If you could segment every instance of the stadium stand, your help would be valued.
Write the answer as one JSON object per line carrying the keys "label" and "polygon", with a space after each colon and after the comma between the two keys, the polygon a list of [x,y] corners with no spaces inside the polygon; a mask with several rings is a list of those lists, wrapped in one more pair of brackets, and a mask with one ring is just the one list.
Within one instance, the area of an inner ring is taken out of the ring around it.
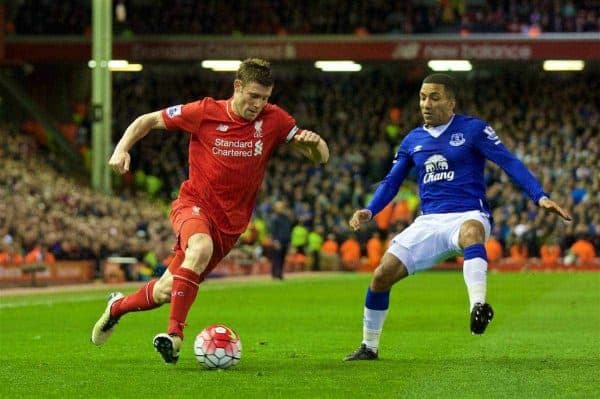
{"label": "stadium stand", "polygon": [[[466,1],[431,1],[417,0],[397,2],[379,1],[302,1],[298,0],[280,1],[240,1],[235,4],[236,12],[232,13],[230,3],[216,0],[198,1],[182,0],[153,2],[141,0],[119,0],[114,2],[116,13],[115,30],[118,35],[128,37],[135,35],[162,34],[166,32],[173,34],[251,35],[261,34],[294,35],[327,34],[371,34],[483,33],[500,32],[537,34],[541,32],[597,32],[600,28],[598,8],[590,1]],[[57,2],[34,0],[8,2],[7,23],[8,33],[41,35],[60,34],[89,35],[91,10],[89,1],[73,0]],[[228,14],[230,18],[217,18]]]}
{"label": "stadium stand", "polygon": [[[567,204],[575,216],[571,227],[564,229],[555,216],[539,213],[517,187],[504,184],[508,177],[492,164],[487,169],[488,194],[494,210],[495,225],[493,235],[502,247],[502,256],[510,258],[519,252],[516,245],[525,250],[528,257],[539,257],[541,247],[553,238],[560,247],[561,256],[569,255],[574,242],[582,239],[591,243],[597,254],[600,247],[600,177],[597,166],[599,162],[599,79],[589,76],[564,77],[538,76],[534,81],[521,73],[506,72],[493,78],[476,77],[463,80],[462,104],[465,112],[481,115],[493,124],[504,141],[531,169],[560,202]],[[331,162],[325,167],[305,165],[285,148],[280,149],[271,165],[257,205],[255,221],[265,222],[276,199],[284,199],[293,212],[297,225],[335,235],[339,245],[345,241],[349,233],[346,223],[355,208],[364,205],[381,175],[389,166],[393,152],[402,135],[420,121],[414,96],[418,82],[396,80],[393,69],[374,65],[372,70],[356,75],[327,76],[294,69],[286,70],[278,80],[273,99],[296,115],[300,125],[312,128],[326,136],[332,148]],[[3,207],[16,209],[11,220],[4,220],[4,235],[14,237],[13,242],[27,252],[42,240],[59,259],[101,258],[109,255],[132,256],[142,260],[147,252],[159,249],[165,257],[172,237],[165,215],[151,205],[134,205],[125,199],[133,196],[158,197],[165,205],[186,176],[187,134],[153,133],[140,143],[133,155],[135,174],[123,180],[123,198],[111,198],[96,194],[58,175],[29,154],[39,150],[34,140],[12,132],[3,135],[2,184],[13,189],[4,191]],[[156,109],[161,105],[190,101],[205,95],[228,96],[231,77],[161,66],[136,76],[124,75],[115,78],[115,134],[119,135],[135,115]],[[396,210],[388,215],[389,220],[357,235],[363,255],[367,255],[367,242],[377,230],[384,238],[411,222],[418,210],[414,184],[407,183],[394,203]],[[162,187],[159,192],[148,192],[147,176],[154,176]],[[268,239],[252,243],[263,251],[250,250],[246,253],[268,254]],[[39,212],[29,213],[21,200],[25,197],[39,205]],[[396,126],[401,135],[389,137],[390,125]]]}
{"label": "stadium stand", "polygon": [[[541,214],[517,187],[507,184],[507,176],[492,164],[485,173],[489,199],[494,210],[493,251],[499,262],[540,259],[541,264],[596,262],[600,247],[600,78],[597,67],[575,74],[549,74],[530,69],[521,62],[494,65],[482,62],[478,69],[460,76],[459,110],[489,120],[505,143],[537,176],[554,198],[570,209],[575,220],[566,227],[553,215]],[[290,111],[302,126],[323,134],[331,148],[331,160],[326,166],[305,165],[285,147],[280,148],[271,164],[256,209],[253,226],[266,226],[275,201],[285,200],[299,230],[304,230],[313,240],[295,247],[289,258],[289,269],[341,269],[340,249],[349,237],[347,222],[353,211],[367,203],[379,180],[390,167],[392,156],[404,134],[421,121],[416,95],[425,67],[393,62],[365,62],[359,74],[327,74],[316,71],[306,59],[275,61],[276,84],[272,100]],[[109,197],[92,192],[77,176],[65,178],[60,157],[47,150],[43,125],[2,105],[0,109],[0,182],[3,188],[0,195],[0,263],[22,263],[26,255],[39,246],[47,248],[58,261],[94,259],[97,274],[104,259],[136,259],[147,266],[109,278],[143,278],[164,268],[173,238],[165,213],[187,173],[187,135],[152,133],[132,150],[133,172],[114,180],[119,197]],[[228,14],[225,2],[115,0],[115,39],[129,39],[144,35],[225,35],[237,38],[247,35],[299,35],[306,38],[321,35],[433,34],[520,33],[531,38],[542,32],[599,32],[600,14],[594,2],[584,1],[460,1],[350,1],[278,1],[238,2],[230,20],[209,17]],[[231,93],[231,75],[214,73],[189,63],[150,59],[140,74],[113,74],[114,143],[136,115],[208,96],[226,99]],[[33,101],[48,102],[48,113],[56,114],[56,123],[89,169],[91,141],[91,121],[88,90],[72,82],[84,73],[65,68],[59,102],[47,95],[59,66],[49,64],[37,69],[26,63],[14,74],[26,90],[34,88]],[[6,2],[4,10],[6,43],[14,47],[30,36],[67,35],[90,36],[90,2],[71,0],[61,2],[25,0]],[[373,240],[377,233],[383,249],[390,238],[416,218],[419,206],[415,183],[407,181],[396,198],[366,230],[355,233],[362,254],[347,269],[370,270],[376,262]],[[228,273],[247,273],[265,270],[264,258],[270,254],[268,231],[262,231],[260,239],[245,241],[226,261]],[[313,243],[328,244],[318,252]]]}

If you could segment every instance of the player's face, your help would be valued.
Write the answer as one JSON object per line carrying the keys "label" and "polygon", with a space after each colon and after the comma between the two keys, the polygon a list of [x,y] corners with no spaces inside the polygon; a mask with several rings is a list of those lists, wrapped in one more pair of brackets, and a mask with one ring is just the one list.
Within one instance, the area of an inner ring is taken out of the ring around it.
{"label": "player's face", "polygon": [[450,119],[452,117],[455,104],[455,100],[449,97],[443,84],[425,83],[421,86],[420,97],[420,108],[425,124],[429,126],[436,126],[446,124]]}
{"label": "player's face", "polygon": [[243,118],[250,121],[254,120],[261,112],[267,103],[274,87],[266,87],[256,82],[252,82],[245,85],[244,86],[240,80],[235,80],[234,85],[234,97],[233,101],[234,105],[234,109],[237,114]]}

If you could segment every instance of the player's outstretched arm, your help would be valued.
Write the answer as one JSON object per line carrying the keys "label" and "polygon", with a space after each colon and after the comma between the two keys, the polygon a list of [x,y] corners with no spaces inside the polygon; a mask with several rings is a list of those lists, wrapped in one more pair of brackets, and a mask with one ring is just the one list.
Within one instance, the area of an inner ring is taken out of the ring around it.
{"label": "player's outstretched arm", "polygon": [[314,163],[327,163],[329,156],[329,150],[327,144],[317,133],[307,130],[303,130],[293,137],[291,145]]}
{"label": "player's outstretched arm", "polygon": [[133,145],[147,135],[150,130],[155,129],[164,129],[166,128],[160,111],[154,112],[142,115],[137,118],[130,124],[117,144],[113,153],[109,161],[109,165],[118,173],[123,174],[129,171],[130,163],[130,156],[129,151]]}
{"label": "player's outstretched arm", "polygon": [[570,221],[572,220],[572,218],[568,211],[567,211],[561,207],[555,202],[546,197],[542,197],[539,201],[538,204],[540,207],[548,211],[556,214],[560,216],[565,220]]}
{"label": "player's outstretched arm", "polygon": [[371,220],[372,216],[372,212],[368,209],[360,209],[355,212],[349,222],[350,227],[355,231],[359,229],[361,225]]}

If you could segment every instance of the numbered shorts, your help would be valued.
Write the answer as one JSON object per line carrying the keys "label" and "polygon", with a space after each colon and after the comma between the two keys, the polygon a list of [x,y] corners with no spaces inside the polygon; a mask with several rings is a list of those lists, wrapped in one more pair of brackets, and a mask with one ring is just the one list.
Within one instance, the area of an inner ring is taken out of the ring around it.
{"label": "numbered shorts", "polygon": [[406,267],[410,274],[427,269],[450,257],[459,255],[463,252],[458,243],[460,227],[466,220],[477,220],[483,224],[485,232],[485,239],[489,238],[491,227],[487,214],[479,211],[467,211],[469,212],[421,215],[407,228],[393,238],[387,251],[398,258]]}
{"label": "numbered shorts", "polygon": [[[172,209],[170,215],[170,221],[177,237],[177,241],[173,249],[177,253],[186,249],[189,238],[194,234],[201,233],[209,235],[212,239],[213,243],[213,254],[206,268],[200,276],[203,280],[230,251],[236,243],[241,234],[228,234],[219,230],[206,213],[196,206],[189,206],[176,200],[172,203]],[[172,274],[178,269],[182,260],[178,262],[171,262],[169,265],[169,270]]]}

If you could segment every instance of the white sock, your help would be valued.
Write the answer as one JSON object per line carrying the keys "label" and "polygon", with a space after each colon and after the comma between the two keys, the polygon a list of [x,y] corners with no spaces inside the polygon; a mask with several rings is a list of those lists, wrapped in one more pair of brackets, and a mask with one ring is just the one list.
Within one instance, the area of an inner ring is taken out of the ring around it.
{"label": "white sock", "polygon": [[475,303],[485,303],[487,283],[487,261],[479,257],[464,261],[463,272],[464,280],[466,284],[468,292],[470,304],[470,310],[472,310]]}
{"label": "white sock", "polygon": [[374,310],[364,307],[363,330],[363,342],[368,348],[377,352],[384,322],[388,312],[388,310]]}

